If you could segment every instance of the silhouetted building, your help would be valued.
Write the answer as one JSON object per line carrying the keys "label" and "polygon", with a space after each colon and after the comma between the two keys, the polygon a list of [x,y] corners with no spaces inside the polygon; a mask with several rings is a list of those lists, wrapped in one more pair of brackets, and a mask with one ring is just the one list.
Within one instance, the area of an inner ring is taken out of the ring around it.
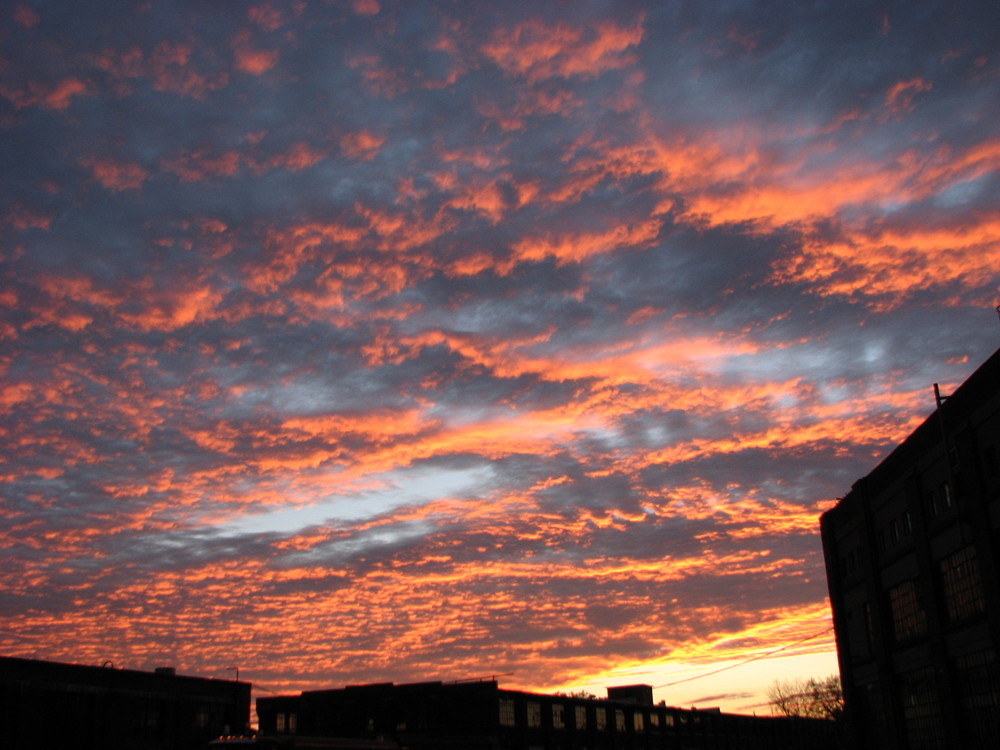
{"label": "silhouetted building", "polygon": [[579,748],[644,750],[656,748],[729,748],[773,750],[809,748],[813,750],[836,747],[836,725],[830,721],[732,715],[652,704],[652,689],[648,686],[621,687],[620,700],[530,693],[499,688],[496,681],[361,685],[332,690],[306,691],[300,695],[257,698],[260,734],[271,737],[309,736],[382,739],[413,750],[483,749],[540,750]]}
{"label": "silhouetted building", "polygon": [[920,748],[993,748],[1000,734],[1000,586],[997,557],[1000,518],[1000,350],[950,396],[940,400],[937,410],[822,518],[821,527],[847,715],[859,747],[916,750]]}
{"label": "silhouetted building", "polygon": [[250,683],[179,676],[170,668],[147,672],[0,657],[0,748],[46,750],[198,750],[220,734],[243,731],[250,723]]}

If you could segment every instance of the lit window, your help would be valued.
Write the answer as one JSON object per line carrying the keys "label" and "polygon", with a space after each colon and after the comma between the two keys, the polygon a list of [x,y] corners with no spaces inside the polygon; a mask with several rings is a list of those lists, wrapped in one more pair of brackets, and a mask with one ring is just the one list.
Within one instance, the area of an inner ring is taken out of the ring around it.
{"label": "lit window", "polygon": [[671,727],[675,726],[675,718],[673,714],[667,714],[665,717],[665,726]]}
{"label": "lit window", "polygon": [[660,717],[658,713],[654,712],[651,713],[649,718],[650,720],[650,725],[653,727],[660,727]]}
{"label": "lit window", "polygon": [[889,597],[894,631],[897,641],[903,641],[926,632],[926,613],[920,604],[915,583],[911,579],[889,590]]}
{"label": "lit window", "polygon": [[958,620],[983,611],[985,606],[983,589],[974,548],[966,547],[939,562],[949,620]]}
{"label": "lit window", "polygon": [[527,702],[527,726],[529,727],[536,728],[541,726],[541,708],[539,703],[535,702]]}
{"label": "lit window", "polygon": [[288,732],[293,734],[297,732],[297,714],[291,712],[288,716]]}
{"label": "lit window", "polygon": [[551,708],[552,712],[552,724],[553,728],[560,729],[565,727],[564,708],[562,704],[552,704]]}
{"label": "lit window", "polygon": [[615,711],[615,724],[616,730],[621,732],[625,731],[625,718],[624,711],[617,709]]}
{"label": "lit window", "polygon": [[277,713],[276,718],[276,730],[279,734],[285,732],[285,718],[286,718],[284,713]]}
{"label": "lit window", "polygon": [[605,730],[607,727],[607,716],[606,709],[602,707],[595,709],[595,725],[598,730]]}
{"label": "lit window", "polygon": [[635,732],[644,731],[644,716],[642,712],[636,711],[633,718],[634,722],[633,726]]}
{"label": "lit window", "polygon": [[586,706],[575,706],[575,725],[577,729],[586,729],[587,727]]}
{"label": "lit window", "polygon": [[512,727],[516,725],[515,704],[514,700],[509,698],[499,698],[499,721],[502,726]]}

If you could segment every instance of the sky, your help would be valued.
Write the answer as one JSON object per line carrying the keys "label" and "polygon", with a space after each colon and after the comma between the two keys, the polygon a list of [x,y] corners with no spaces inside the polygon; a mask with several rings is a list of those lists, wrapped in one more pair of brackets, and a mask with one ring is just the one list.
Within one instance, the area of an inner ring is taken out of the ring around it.
{"label": "sky", "polygon": [[0,11],[0,655],[143,669],[172,664],[182,673],[251,680],[260,695],[378,681],[460,680],[500,675],[501,687],[552,692],[645,682],[668,704],[760,713],[772,680],[837,671],[817,519],[934,409],[933,383],[953,389],[1000,345],[1000,5],[991,0],[467,2],[272,0],[262,2],[22,0]]}

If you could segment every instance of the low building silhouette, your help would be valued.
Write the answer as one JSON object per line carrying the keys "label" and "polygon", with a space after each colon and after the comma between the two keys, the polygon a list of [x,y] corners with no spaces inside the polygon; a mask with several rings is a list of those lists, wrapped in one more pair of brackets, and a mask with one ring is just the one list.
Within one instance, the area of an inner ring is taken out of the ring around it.
{"label": "low building silhouette", "polygon": [[249,725],[251,684],[244,682],[179,676],[169,667],[147,672],[4,657],[0,657],[0,748],[71,750],[198,750],[218,735],[243,732]]}
{"label": "low building silhouette", "polygon": [[415,750],[537,749],[544,750],[569,748],[651,750],[655,748],[731,748],[773,750],[810,748],[816,750],[839,747],[836,723],[824,720],[745,716],[653,705],[651,686],[632,686],[609,690],[613,697],[607,700],[574,696],[540,694],[500,688],[495,680],[448,683],[430,682],[397,685],[389,683],[350,686],[340,689],[309,691],[293,696],[260,697],[256,703],[261,735],[268,738],[303,736],[380,740]]}
{"label": "low building silhouette", "polygon": [[894,750],[929,748],[993,748],[1000,733],[1000,567],[1000,457],[1000,354],[998,350],[949,397],[938,396],[938,408],[922,424],[820,520],[848,721],[858,747]]}

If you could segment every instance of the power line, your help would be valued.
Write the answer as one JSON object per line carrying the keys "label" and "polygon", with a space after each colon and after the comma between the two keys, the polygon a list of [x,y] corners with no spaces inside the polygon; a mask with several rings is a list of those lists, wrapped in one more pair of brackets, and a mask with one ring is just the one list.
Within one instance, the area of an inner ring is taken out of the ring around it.
{"label": "power line", "polygon": [[653,687],[657,689],[668,687],[699,679],[733,669],[754,661],[766,658],[783,651],[819,637],[828,633],[834,630],[832,626],[822,631],[814,634],[795,642],[786,645],[771,651],[751,657],[741,662],[691,677],[660,685]]}

